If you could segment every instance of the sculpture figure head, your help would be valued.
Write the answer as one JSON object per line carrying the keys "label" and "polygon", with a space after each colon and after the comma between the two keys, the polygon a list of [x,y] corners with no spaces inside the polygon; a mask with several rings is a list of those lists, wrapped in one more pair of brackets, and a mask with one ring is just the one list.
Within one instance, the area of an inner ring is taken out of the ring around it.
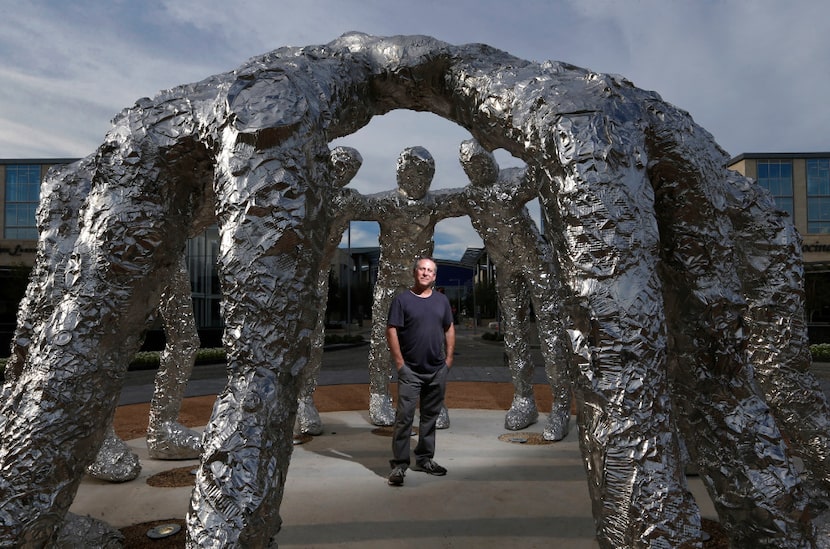
{"label": "sculpture figure head", "polygon": [[397,177],[398,191],[409,199],[419,200],[425,196],[432,181],[435,171],[435,165],[433,157],[425,148],[417,146],[404,149],[399,156],[397,163]]}
{"label": "sculpture figure head", "polygon": [[497,181],[499,174],[499,166],[493,154],[482,147],[478,141],[474,139],[462,141],[459,151],[459,160],[466,174],[473,185],[482,187],[492,185]]}
{"label": "sculpture figure head", "polygon": [[330,160],[333,170],[334,178],[334,182],[337,187],[344,187],[352,180],[362,165],[363,158],[355,148],[340,146],[332,150],[330,156]]}

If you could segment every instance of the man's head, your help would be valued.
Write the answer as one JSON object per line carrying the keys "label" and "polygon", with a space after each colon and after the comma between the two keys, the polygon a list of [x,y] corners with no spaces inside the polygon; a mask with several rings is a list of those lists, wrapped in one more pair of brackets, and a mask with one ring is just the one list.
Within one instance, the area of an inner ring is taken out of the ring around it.
{"label": "man's head", "polygon": [[433,157],[425,148],[417,146],[405,149],[400,155],[397,162],[397,180],[399,191],[408,198],[415,200],[419,200],[425,196],[435,174],[435,165]]}
{"label": "man's head", "polygon": [[430,287],[435,283],[437,272],[437,265],[433,259],[429,258],[419,258],[415,263],[413,269],[413,276],[416,287],[421,289]]}

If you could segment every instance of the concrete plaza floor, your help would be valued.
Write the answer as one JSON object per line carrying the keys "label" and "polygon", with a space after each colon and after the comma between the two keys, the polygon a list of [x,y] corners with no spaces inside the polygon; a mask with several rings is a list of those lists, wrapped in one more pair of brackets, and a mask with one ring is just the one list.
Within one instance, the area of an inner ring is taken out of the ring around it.
{"label": "concrete plaza floor", "polygon": [[[387,433],[371,424],[365,411],[323,412],[324,434],[295,447],[280,511],[284,525],[277,539],[281,548],[306,547],[347,548],[426,547],[449,548],[542,547],[597,548],[585,469],[580,454],[574,417],[569,435],[561,442],[540,444],[521,440],[539,441],[543,422],[516,433],[504,429],[504,410],[450,409],[451,427],[438,433],[436,460],[450,470],[444,478],[409,470],[403,487],[389,487],[386,481],[391,442]],[[146,479],[162,471],[197,465],[197,461],[161,461],[148,458],[145,438],[127,441],[143,461],[139,478],[119,485],[85,477],[70,511],[98,518],[117,528],[156,520],[181,519],[187,512],[191,488],[159,488],[148,485]],[[465,381],[500,381],[505,374],[499,347],[491,347],[492,361],[453,370]],[[224,385],[223,367],[200,370],[188,386],[188,396],[216,394]],[[146,373],[132,372],[122,394],[122,403],[148,402],[153,392]],[[361,365],[321,373],[321,384],[363,383],[365,371]],[[689,476],[689,485],[704,518],[717,519],[709,496],[698,477]],[[814,373],[827,392],[830,387],[830,364],[815,364]],[[460,334],[459,349],[474,357],[477,344],[471,334]]]}
{"label": "concrete plaza floor", "polygon": [[[437,460],[450,471],[442,478],[408,470],[403,487],[390,487],[387,483],[390,438],[369,423],[367,412],[322,413],[326,433],[295,447],[281,508],[283,527],[277,539],[280,547],[397,548],[435,547],[450,548],[542,547],[597,548],[585,470],[580,456],[575,427],[563,441],[549,444],[521,443],[523,435],[541,434],[541,424],[517,433],[503,430],[504,411],[450,409],[451,427],[438,433]],[[143,463],[140,477],[118,485],[85,477],[70,511],[98,518],[117,528],[145,522],[185,517],[191,488],[155,488],[146,483],[147,478],[164,470],[197,465],[197,460],[172,462],[148,459],[144,438],[128,441]],[[690,486],[704,517],[717,518],[700,480],[690,476]]]}

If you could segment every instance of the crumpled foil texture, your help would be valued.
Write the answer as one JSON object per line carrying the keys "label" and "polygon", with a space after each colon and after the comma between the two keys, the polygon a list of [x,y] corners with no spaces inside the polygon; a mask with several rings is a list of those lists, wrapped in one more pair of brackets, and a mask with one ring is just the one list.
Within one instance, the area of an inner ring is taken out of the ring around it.
{"label": "crumpled foil texture", "polygon": [[[329,209],[338,174],[331,164],[328,143],[367,124],[371,118],[397,108],[431,112],[464,126],[487,151],[503,148],[524,161],[537,182],[546,238],[559,265],[546,287],[563,286],[563,319],[576,360],[566,367],[576,402],[580,438],[600,547],[680,547],[700,544],[700,514],[685,485],[680,444],[687,446],[734,545],[800,548],[814,543],[814,525],[801,519],[809,502],[777,425],[786,428],[796,452],[818,462],[826,444],[811,442],[809,432],[826,426],[826,405],[814,391],[807,399],[788,400],[767,388],[769,404],[753,380],[756,369],[787,393],[814,386],[803,358],[800,296],[783,302],[768,321],[788,326],[794,336],[782,343],[751,309],[794,283],[801,271],[798,244],[772,214],[758,230],[777,234],[782,268],[764,267],[758,244],[765,240],[735,214],[734,204],[744,200],[766,212],[770,205],[739,189],[743,181],[725,169],[726,155],[689,115],[622,78],[551,61],[535,64],[481,44],[453,46],[425,36],[376,37],[352,32],[325,45],[281,49],[253,58],[236,70],[162,92],[119,113],[98,152],[53,180],[58,187],[88,177],[91,189],[77,213],[77,238],[56,238],[65,267],[39,254],[35,279],[47,280],[59,271],[61,289],[41,316],[37,304],[47,291],[30,287],[24,360],[13,383],[6,383],[0,414],[0,544],[45,543],[59,527],[84,472],[102,442],[129,360],[194,227],[214,216],[218,220],[228,380],[205,431],[201,461],[187,519],[189,547],[262,546],[274,541],[281,524],[279,509],[287,475],[299,397],[319,318],[319,278],[334,223]],[[434,224],[453,214],[437,191],[413,200],[396,192],[366,197],[370,218],[393,211],[402,219],[381,230],[390,275],[409,271],[413,257],[430,253]],[[385,362],[372,390],[382,395],[389,378]],[[749,266],[763,269],[758,288],[744,280]],[[826,475],[819,467],[812,480],[826,489]],[[823,415],[802,425],[792,420],[810,413]],[[510,228],[495,227],[502,238],[509,238]]]}
{"label": "crumpled foil texture", "polygon": [[159,357],[159,368],[154,380],[154,390],[150,405],[148,428],[146,439],[149,457],[156,459],[193,459],[201,455],[201,434],[179,423],[178,418],[187,384],[191,376],[200,344],[193,310],[190,279],[183,253],[177,262],[167,285],[162,293],[159,309],[165,334],[165,345]]}
{"label": "crumpled foil texture", "polygon": [[[330,222],[322,263],[324,267],[330,264],[346,230],[350,221],[366,208],[364,197],[353,189],[344,188],[356,174],[362,165],[362,156],[355,148],[339,146],[332,150],[329,159],[332,171],[332,184],[326,197],[326,208],[329,212]],[[325,339],[325,315],[320,313],[312,338],[308,363],[302,371],[298,400],[298,406],[295,430],[298,434],[319,435],[323,432],[322,422],[313,399],[322,365]],[[324,311],[327,303],[329,284],[329,268],[321,268],[318,277],[315,305],[318,311]]]}
{"label": "crumpled foil texture", "polygon": [[464,190],[463,203],[473,226],[480,236],[496,269],[497,292],[504,325],[505,350],[514,388],[514,398],[505,420],[505,427],[514,430],[523,429],[536,421],[538,417],[532,382],[534,365],[530,353],[530,316],[531,303],[536,316],[536,324],[545,367],[553,395],[553,406],[542,435],[549,440],[560,440],[567,435],[570,416],[571,391],[568,376],[571,354],[565,330],[565,293],[558,260],[550,243],[540,234],[527,209],[526,203],[537,197],[543,174],[530,169],[515,168],[500,170],[494,156],[473,139],[461,143],[459,159],[471,182]]}

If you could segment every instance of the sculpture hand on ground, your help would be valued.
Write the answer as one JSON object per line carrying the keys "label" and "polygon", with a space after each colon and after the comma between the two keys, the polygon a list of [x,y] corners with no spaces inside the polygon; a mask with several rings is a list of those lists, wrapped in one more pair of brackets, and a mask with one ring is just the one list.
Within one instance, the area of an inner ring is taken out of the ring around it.
{"label": "sculpture hand on ground", "polygon": [[[803,320],[783,320],[796,334],[782,350],[759,319],[744,320],[749,306],[774,293],[748,287],[735,260],[742,254],[723,190],[736,176],[725,169],[726,153],[685,113],[623,79],[556,62],[532,63],[483,45],[453,46],[425,36],[382,38],[352,33],[323,46],[281,49],[253,59],[235,71],[166,91],[121,112],[97,153],[86,161],[92,187],[80,214],[78,239],[57,242],[69,254],[62,291],[50,313],[33,319],[32,342],[16,383],[5,386],[0,416],[0,545],[44,545],[58,530],[85,471],[103,441],[128,362],[176,264],[188,233],[207,212],[217,216],[220,235],[220,266],[229,378],[204,433],[204,448],[187,519],[189,547],[265,545],[280,531],[279,511],[289,465],[302,369],[306,366],[319,311],[312,309],[330,227],[326,194],[333,178],[327,143],[366,125],[373,116],[398,108],[432,112],[464,126],[488,150],[503,148],[545,175],[538,193],[548,240],[555,243],[567,287],[571,340],[582,359],[570,372],[600,547],[700,546],[699,511],[685,484],[675,429],[682,435],[734,545],[802,548],[816,542],[813,509],[773,416],[825,413],[827,403],[811,392],[811,402],[778,398],[770,409],[752,382],[753,368],[744,351],[765,364],[773,386],[781,376],[775,365],[797,354]],[[826,444],[825,417],[804,424],[786,422],[790,441],[802,454],[817,457]],[[764,288],[784,288],[801,267],[797,242],[780,248],[785,265],[770,270],[759,263]],[[809,373],[801,371],[780,383],[789,393],[810,382]],[[800,319],[801,301],[789,300],[785,308]],[[47,277],[60,268],[37,256]],[[84,167],[76,165],[63,174],[65,182],[74,179]],[[826,491],[826,476],[820,470],[814,485]],[[818,426],[821,438],[817,444],[806,434]]]}
{"label": "sculpture hand on ground", "polygon": [[362,158],[357,150],[349,147],[337,147],[331,153],[330,158],[333,174],[333,186],[327,200],[331,223],[323,256],[322,263],[325,267],[320,269],[317,286],[316,307],[321,312],[317,321],[310,349],[309,361],[301,373],[302,378],[298,401],[296,428],[297,433],[317,436],[322,434],[322,423],[313,398],[322,364],[325,338],[325,315],[321,313],[326,308],[329,284],[329,265],[351,219],[366,209],[366,200],[362,195],[353,189],[344,188],[353,178],[362,165]]}
{"label": "sculpture hand on ground", "polygon": [[[71,167],[59,167],[50,171],[41,189],[41,197],[37,217],[40,237],[38,261],[30,279],[26,295],[20,305],[17,325],[5,376],[7,386],[14,384],[22,372],[36,325],[35,320],[52,314],[64,291],[64,272],[70,262],[78,260],[69,253],[80,232],[78,213],[87,199],[91,184],[91,157]],[[162,355],[151,409],[147,443],[150,456],[159,459],[192,459],[200,454],[200,434],[176,422],[185,386],[190,376],[199,343],[192,311],[189,280],[182,255],[179,267],[167,288],[161,310],[168,342]],[[116,434],[112,427],[110,418],[103,445],[86,471],[93,477],[112,482],[123,482],[136,478],[141,470],[139,458]]]}
{"label": "sculpture hand on ground", "polygon": [[538,195],[539,183],[528,174],[533,170],[515,168],[501,171],[494,157],[473,139],[461,143],[459,159],[472,184],[465,189],[466,212],[485,245],[490,258],[496,266],[496,286],[504,325],[505,347],[514,388],[514,398],[505,418],[505,428],[513,430],[522,429],[536,422],[538,414],[532,381],[534,367],[530,354],[530,307],[532,303],[543,358],[553,397],[552,408],[543,431],[543,438],[547,440],[562,440],[569,431],[571,392],[567,376],[570,370],[571,354],[564,326],[565,313],[563,283],[558,262],[551,245],[539,233],[525,205]]}
{"label": "sculpture hand on ground", "polygon": [[190,280],[184,254],[182,254],[162,295],[159,309],[166,338],[165,345],[159,357],[159,368],[154,381],[154,390],[150,405],[148,429],[146,439],[149,457],[156,459],[171,460],[197,458],[201,453],[201,433],[185,426],[178,421],[185,390],[192,373],[200,343],[193,311]]}
{"label": "sculpture hand on ground", "polygon": [[[418,257],[431,257],[434,249],[434,230],[438,222],[449,217],[459,216],[452,201],[446,199],[449,193],[441,191],[434,193],[428,192],[435,171],[434,160],[428,151],[422,147],[410,147],[401,152],[397,164],[397,190],[367,196],[366,214],[359,218],[364,221],[377,221],[380,227],[379,236],[380,256],[372,303],[372,323],[369,356],[370,419],[374,425],[386,426],[394,424],[395,414],[389,389],[392,371],[392,364],[385,336],[388,311],[394,297],[412,285],[411,266]],[[437,420],[437,429],[448,428],[450,420],[445,406]]]}

